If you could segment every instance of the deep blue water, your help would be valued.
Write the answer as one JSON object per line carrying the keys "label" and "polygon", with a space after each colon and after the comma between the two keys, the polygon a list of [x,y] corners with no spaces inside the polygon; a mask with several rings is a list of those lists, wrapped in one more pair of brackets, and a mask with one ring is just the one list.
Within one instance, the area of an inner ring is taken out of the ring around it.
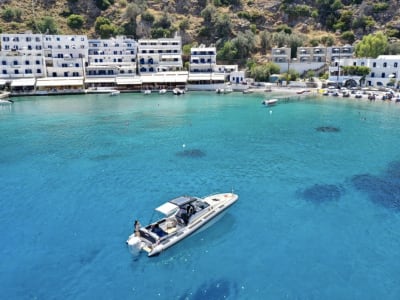
{"label": "deep blue water", "polygon": [[[124,94],[114,97],[98,95],[18,98],[12,106],[0,106],[0,242],[0,293],[2,299],[352,299],[400,299],[400,104],[324,98],[285,102],[271,108],[261,106],[262,95],[190,93],[183,96]],[[155,207],[172,198],[185,194],[202,195],[233,190],[240,195],[239,200],[217,224],[169,249],[156,258],[132,257],[125,244],[136,217],[144,224],[151,219]]]}

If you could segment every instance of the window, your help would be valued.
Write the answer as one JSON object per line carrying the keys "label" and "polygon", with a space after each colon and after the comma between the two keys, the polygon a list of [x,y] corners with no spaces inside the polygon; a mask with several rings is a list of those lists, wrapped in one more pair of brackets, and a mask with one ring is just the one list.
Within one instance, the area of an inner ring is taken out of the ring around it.
{"label": "window", "polygon": [[382,78],[385,78],[385,74],[384,71],[381,75]]}
{"label": "window", "polygon": [[25,65],[29,65],[30,63],[27,59],[25,62]]}
{"label": "window", "polygon": [[2,62],[2,65],[6,65],[7,63],[4,59]]}
{"label": "window", "polygon": [[39,45],[36,45],[35,49],[36,47],[36,50],[41,50],[43,48]]}
{"label": "window", "polygon": [[2,74],[7,74],[7,70],[3,69],[2,72]]}
{"label": "window", "polygon": [[65,49],[69,49],[69,45],[65,45]]}
{"label": "window", "polygon": [[373,65],[373,67],[376,67],[376,62],[374,62]]}
{"label": "window", "polygon": [[35,40],[36,42],[40,42],[40,38],[38,37],[36,37]]}
{"label": "window", "polygon": [[69,73],[70,72],[64,72],[64,77],[68,77]]}
{"label": "window", "polygon": [[32,74],[32,70],[30,69],[26,69],[25,72],[25,74]]}
{"label": "window", "polygon": [[37,73],[40,74],[41,73],[41,69],[37,69]]}
{"label": "window", "polygon": [[394,64],[395,69],[396,68],[398,67],[398,63],[396,61]]}
{"label": "window", "polygon": [[77,63],[76,62],[75,67],[79,68],[79,63]]}
{"label": "window", "polygon": [[371,78],[375,77],[375,73],[373,71],[371,74]]}
{"label": "window", "polygon": [[31,37],[26,37],[26,41],[29,42],[31,41]]}
{"label": "window", "polygon": [[17,68],[15,71],[14,69],[14,74],[19,74],[19,70]]}
{"label": "window", "polygon": [[10,40],[9,37],[3,37],[3,40],[4,42],[8,42]]}
{"label": "window", "polygon": [[32,46],[30,45],[28,45],[28,50],[32,50]]}
{"label": "window", "polygon": [[14,60],[13,63],[13,65],[18,65],[18,61]]}
{"label": "window", "polygon": [[385,61],[383,64],[384,69],[385,68],[387,67],[387,63]]}

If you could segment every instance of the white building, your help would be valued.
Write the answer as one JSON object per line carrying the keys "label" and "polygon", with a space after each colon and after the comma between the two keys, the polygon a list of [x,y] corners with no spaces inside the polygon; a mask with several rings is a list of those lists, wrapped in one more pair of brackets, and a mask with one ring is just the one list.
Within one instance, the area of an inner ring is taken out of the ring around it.
{"label": "white building", "polygon": [[182,54],[182,42],[180,36],[176,36],[173,38],[147,39],[140,39],[138,42],[138,52],[137,56],[138,62],[138,68],[139,74],[148,74],[160,72],[173,71],[179,71],[183,69]]}
{"label": "white building", "polygon": [[352,76],[344,74],[341,67],[344,66],[367,66],[371,71],[365,78],[364,85],[368,86],[383,87],[381,86],[393,85],[397,86],[400,79],[400,55],[382,55],[375,58],[361,58],[341,59],[332,63],[329,69],[330,76],[328,80],[332,81],[342,83],[349,79],[354,79],[359,85],[360,76]]}
{"label": "white building", "polygon": [[88,41],[86,35],[44,35],[43,40],[43,44],[46,67],[47,75],[49,77],[85,77],[85,67],[88,56]]}
{"label": "white building", "polygon": [[295,71],[301,74],[309,70],[312,70],[318,72],[323,72],[327,63],[330,62],[345,58],[352,58],[354,53],[354,46],[347,45],[343,46],[322,47],[320,46],[314,47],[298,47],[295,59],[291,57],[291,48],[288,47],[272,48],[271,57],[271,61],[279,66],[281,72],[286,72],[290,69]]}
{"label": "white building", "polygon": [[136,74],[137,60],[136,62],[137,48],[137,42],[133,39],[122,36],[117,36],[116,38],[95,40],[88,40],[89,47],[88,52],[88,64],[86,68],[86,77],[93,77],[132,76]]}
{"label": "white building", "polygon": [[42,77],[46,75],[43,54],[43,42],[41,34],[34,34],[29,33],[25,34],[0,34],[1,46],[0,58],[1,64],[0,78],[9,79],[32,77]]}
{"label": "white building", "polygon": [[216,47],[205,47],[205,45],[200,45],[199,47],[191,48],[190,62],[189,71],[192,73],[210,73],[214,71],[216,67],[216,58],[217,54]]}

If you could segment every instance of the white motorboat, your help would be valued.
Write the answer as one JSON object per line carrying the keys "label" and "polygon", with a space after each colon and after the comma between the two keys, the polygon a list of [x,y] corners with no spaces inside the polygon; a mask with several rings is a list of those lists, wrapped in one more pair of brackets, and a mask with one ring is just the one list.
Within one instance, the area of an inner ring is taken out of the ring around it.
{"label": "white motorboat", "polygon": [[226,94],[234,92],[232,91],[234,90],[230,87],[225,87],[223,88],[217,88],[216,91],[217,94]]}
{"label": "white motorboat", "polygon": [[180,95],[185,94],[185,90],[178,88],[174,88],[173,90],[173,94],[176,95]]}
{"label": "white motorboat", "polygon": [[279,99],[267,99],[263,101],[262,104],[268,106],[272,106],[276,104],[278,100]]}
{"label": "white motorboat", "polygon": [[116,96],[120,94],[120,91],[116,90],[112,91],[111,91],[109,95],[112,96]]}
{"label": "white motorboat", "polygon": [[167,90],[165,89],[160,89],[159,92],[159,94],[163,94],[167,93]]}
{"label": "white motorboat", "polygon": [[208,224],[227,209],[238,200],[238,195],[231,193],[221,193],[208,196],[203,198],[187,196],[182,196],[175,199],[171,200],[156,208],[156,210],[166,216],[142,228],[138,222],[135,222],[135,226],[134,233],[130,235],[126,242],[129,248],[132,253],[137,253],[143,250],[147,253],[149,257],[157,255],[196,231]]}
{"label": "white motorboat", "polygon": [[14,102],[13,100],[6,98],[0,98],[0,104],[10,104]]}
{"label": "white motorboat", "polygon": [[143,93],[146,95],[151,94],[152,91],[149,89],[145,89],[147,90],[143,90]]}

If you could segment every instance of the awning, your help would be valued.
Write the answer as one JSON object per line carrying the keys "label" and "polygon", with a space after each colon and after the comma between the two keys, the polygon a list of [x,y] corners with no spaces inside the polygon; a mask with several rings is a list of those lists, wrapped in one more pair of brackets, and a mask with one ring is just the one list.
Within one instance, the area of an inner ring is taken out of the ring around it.
{"label": "awning", "polygon": [[185,73],[185,75],[181,74],[174,75],[168,74],[155,74],[153,75],[147,75],[141,76],[143,84],[144,83],[186,83],[188,77]]}
{"label": "awning", "polygon": [[38,79],[35,86],[39,87],[48,86],[46,87],[63,86],[83,86],[83,78],[79,77],[80,78],[48,78]]}
{"label": "awning", "polygon": [[35,86],[36,79],[34,78],[24,78],[22,79],[16,79],[12,80],[11,85],[11,87],[31,86]]}
{"label": "awning", "polygon": [[85,79],[85,83],[115,83],[116,79],[115,77],[89,77]]}
{"label": "awning", "polygon": [[6,80],[0,79],[0,86],[2,86],[6,84]]}
{"label": "awning", "polygon": [[141,78],[137,77],[117,77],[116,80],[117,85],[140,85],[142,83]]}
{"label": "awning", "polygon": [[222,81],[225,79],[225,75],[224,74],[208,73],[192,73],[190,74],[189,75],[189,79],[190,81],[205,80],[217,80]]}
{"label": "awning", "polygon": [[156,208],[156,212],[157,211],[167,216],[171,215],[173,213],[179,208],[178,206],[173,204],[169,202],[167,202],[162,205]]}

